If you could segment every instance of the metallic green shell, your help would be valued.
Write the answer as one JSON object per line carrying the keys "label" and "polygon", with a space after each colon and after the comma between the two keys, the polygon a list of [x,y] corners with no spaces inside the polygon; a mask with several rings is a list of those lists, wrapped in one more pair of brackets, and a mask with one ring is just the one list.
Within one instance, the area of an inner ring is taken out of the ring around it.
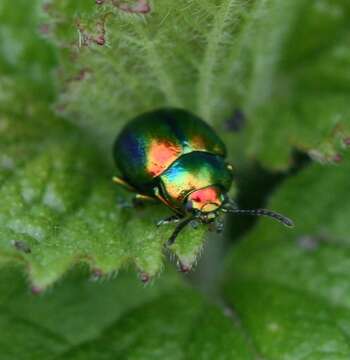
{"label": "metallic green shell", "polygon": [[[117,138],[114,147],[114,158],[123,178],[137,189],[145,191],[150,188],[155,181],[174,163],[182,156],[194,152],[202,152],[217,155],[223,159],[226,155],[226,149],[224,144],[211,127],[195,115],[183,110],[170,108],[168,109],[162,109],[147,113],[137,117],[126,125]],[[185,172],[191,172],[190,167]]]}
{"label": "metallic green shell", "polygon": [[227,165],[222,157],[208,153],[202,152],[192,152],[194,153],[184,155],[181,157],[167,169],[164,173],[160,175],[160,182],[163,194],[167,201],[177,207],[181,207],[185,198],[193,191],[211,186],[217,186],[222,189],[223,193],[227,193],[231,186],[233,178],[232,177],[232,171],[228,169]]}

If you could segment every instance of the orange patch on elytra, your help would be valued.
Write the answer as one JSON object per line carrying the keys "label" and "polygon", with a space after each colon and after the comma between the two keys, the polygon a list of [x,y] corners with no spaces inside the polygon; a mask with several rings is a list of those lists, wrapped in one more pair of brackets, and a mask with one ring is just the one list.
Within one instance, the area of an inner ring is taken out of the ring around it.
{"label": "orange patch on elytra", "polygon": [[147,166],[149,173],[153,176],[157,176],[161,174],[165,170],[169,167],[168,166],[176,160],[181,152],[181,148],[172,144],[166,142],[162,142],[154,140],[150,145],[149,154],[149,158]]}

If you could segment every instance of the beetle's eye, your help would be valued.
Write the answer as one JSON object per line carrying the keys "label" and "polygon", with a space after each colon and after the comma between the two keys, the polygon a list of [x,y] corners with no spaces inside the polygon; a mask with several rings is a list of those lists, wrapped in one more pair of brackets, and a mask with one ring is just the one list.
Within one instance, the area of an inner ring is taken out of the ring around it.
{"label": "beetle's eye", "polygon": [[227,194],[223,193],[225,194],[221,194],[220,196],[221,204],[225,204],[229,202],[229,198]]}
{"label": "beetle's eye", "polygon": [[190,200],[189,199],[186,203],[185,207],[187,211],[189,211],[193,210],[193,202]]}

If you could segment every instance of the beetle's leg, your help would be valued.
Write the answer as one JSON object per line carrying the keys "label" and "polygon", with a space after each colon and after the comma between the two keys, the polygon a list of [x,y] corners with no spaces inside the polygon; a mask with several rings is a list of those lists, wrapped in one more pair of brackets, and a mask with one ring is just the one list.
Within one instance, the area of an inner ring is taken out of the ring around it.
{"label": "beetle's leg", "polygon": [[146,195],[138,193],[138,194],[135,195],[135,199],[140,200],[138,201],[153,202],[157,202],[157,199],[148,195]]}
{"label": "beetle's leg", "polygon": [[153,189],[155,197],[168,207],[172,207],[169,203],[160,193],[159,189],[157,187],[153,187],[155,188]]}
{"label": "beetle's leg", "polygon": [[133,186],[128,183],[123,179],[119,177],[115,176],[112,179],[114,183],[118,185],[131,192],[137,192],[137,191]]}
{"label": "beetle's leg", "polygon": [[[132,205],[126,201],[122,201],[120,202],[120,206],[124,208],[129,208],[133,206],[137,206],[141,205],[146,202],[157,202],[157,199],[153,197],[146,195],[138,193],[133,197],[132,201]],[[123,179],[119,177],[115,176],[114,178],[113,176],[113,182],[118,185],[131,192],[137,192],[137,190]]]}
{"label": "beetle's leg", "polygon": [[222,233],[224,226],[223,220],[221,218],[217,217],[215,220],[215,223],[216,231],[218,234]]}
{"label": "beetle's leg", "polygon": [[133,196],[132,202],[134,206],[141,206],[145,204],[146,203],[156,204],[158,201],[159,200],[155,198],[147,195],[137,193],[134,197]]}
{"label": "beetle's leg", "polygon": [[[119,177],[116,176],[112,178],[112,180],[114,183],[128,191],[132,192],[136,192],[136,189],[134,188],[123,179]],[[132,208],[134,204],[134,200],[133,203],[131,203],[124,198],[122,197],[121,196],[118,200],[118,205],[119,207],[124,209],[128,208]]]}
{"label": "beetle's leg", "polygon": [[193,217],[189,217],[184,219],[180,222],[179,222],[169,239],[167,243],[167,246],[171,246],[175,241],[179,233],[195,218]]}
{"label": "beetle's leg", "polygon": [[124,198],[120,198],[118,202],[118,205],[122,208],[129,208],[138,207],[144,205],[145,203],[156,204],[158,200],[147,195],[140,194],[136,194],[132,199],[131,202],[127,200]]}
{"label": "beetle's leg", "polygon": [[159,227],[159,226],[173,223],[177,223],[183,218],[179,215],[172,215],[168,217],[163,219],[159,220],[156,225]]}
{"label": "beetle's leg", "polygon": [[194,229],[198,229],[200,225],[200,221],[197,219],[193,219],[190,223],[191,227]]}

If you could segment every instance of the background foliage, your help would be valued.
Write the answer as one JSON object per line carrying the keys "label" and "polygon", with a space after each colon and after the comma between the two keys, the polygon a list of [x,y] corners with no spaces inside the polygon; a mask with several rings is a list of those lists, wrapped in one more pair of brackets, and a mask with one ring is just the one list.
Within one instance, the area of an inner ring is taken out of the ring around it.
{"label": "background foliage", "polygon": [[[350,51],[348,46],[350,6],[347,0],[277,0],[85,1],[4,1],[0,3],[0,303],[1,354],[7,359],[193,359],[348,359],[350,354],[349,241],[347,222],[349,212],[350,128],[349,111]],[[118,203],[128,201],[129,194],[114,188],[110,180],[114,173],[110,150],[113,138],[124,123],[141,112],[167,105],[183,107],[198,114],[215,127],[227,144],[230,157],[237,169],[238,201],[242,207],[267,205],[295,219],[296,228],[290,231],[267,219],[258,222],[241,219],[228,219],[224,239],[211,235],[203,250],[206,229],[188,229],[168,252],[162,248],[172,228],[155,229],[154,222],[169,212],[161,206],[136,209],[121,208]],[[199,260],[200,252],[202,257],[193,276],[184,278],[172,269],[160,272],[170,257],[182,269],[192,268]],[[143,282],[152,282],[145,286],[134,276],[135,268]]]}

